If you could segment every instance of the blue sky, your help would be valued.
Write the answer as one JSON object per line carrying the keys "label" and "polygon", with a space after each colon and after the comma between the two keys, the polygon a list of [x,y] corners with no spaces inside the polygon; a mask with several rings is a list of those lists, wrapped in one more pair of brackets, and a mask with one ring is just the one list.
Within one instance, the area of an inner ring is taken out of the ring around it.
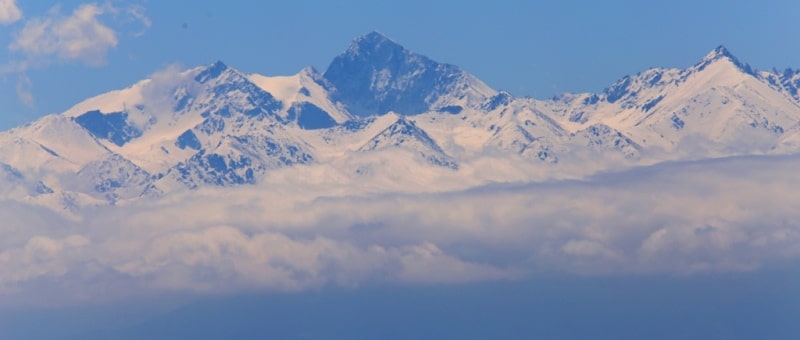
{"label": "blue sky", "polygon": [[[791,0],[753,1],[647,1],[617,0],[598,2],[569,0],[549,2],[504,0],[489,2],[420,1],[386,2],[353,0],[286,2],[238,1],[235,5],[214,1],[179,1],[111,0],[104,2],[65,1],[47,2],[0,0],[0,130],[4,130],[46,114],[60,112],[87,97],[127,86],[172,63],[190,67],[221,60],[243,71],[274,75],[293,74],[309,64],[323,71],[333,57],[343,51],[353,38],[376,29],[413,50],[439,61],[458,65],[494,87],[521,96],[548,97],[561,92],[600,91],[620,77],[652,67],[688,67],[717,45],[724,44],[738,57],[759,69],[800,67],[800,40],[793,38],[800,2]],[[35,28],[44,28],[44,34],[35,34]]]}

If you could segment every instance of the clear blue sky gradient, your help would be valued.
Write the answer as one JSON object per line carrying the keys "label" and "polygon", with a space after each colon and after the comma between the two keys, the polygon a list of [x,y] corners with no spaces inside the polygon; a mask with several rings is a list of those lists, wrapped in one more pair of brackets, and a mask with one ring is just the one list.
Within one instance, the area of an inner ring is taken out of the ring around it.
{"label": "clear blue sky gradient", "polygon": [[[517,96],[547,97],[564,92],[600,91],[622,76],[654,67],[687,67],[720,44],[727,46],[737,57],[759,69],[798,67],[800,63],[800,42],[797,38],[800,0],[748,1],[713,1],[693,0],[653,1],[616,0],[602,1],[457,1],[413,0],[388,2],[351,0],[289,2],[251,1],[224,2],[203,0],[187,1],[114,1],[118,6],[137,3],[143,6],[152,25],[141,38],[132,36],[139,29],[115,24],[113,17],[105,16],[99,20],[116,28],[120,44],[109,52],[107,63],[98,67],[90,67],[78,62],[57,62],[29,70],[25,74],[31,81],[35,103],[32,108],[20,102],[15,89],[21,74],[9,73],[0,75],[0,130],[4,130],[46,114],[60,112],[88,97],[127,86],[170,64],[178,63],[188,68],[220,60],[242,71],[274,75],[293,74],[309,64],[323,71],[333,57],[342,52],[354,37],[376,29],[409,48],[439,61],[457,65],[478,77],[494,88],[506,90]],[[23,20],[0,28],[0,66],[24,57],[7,49],[27,20],[45,15],[55,4],[17,0],[24,14]],[[61,12],[68,14],[84,1],[61,1]]]}

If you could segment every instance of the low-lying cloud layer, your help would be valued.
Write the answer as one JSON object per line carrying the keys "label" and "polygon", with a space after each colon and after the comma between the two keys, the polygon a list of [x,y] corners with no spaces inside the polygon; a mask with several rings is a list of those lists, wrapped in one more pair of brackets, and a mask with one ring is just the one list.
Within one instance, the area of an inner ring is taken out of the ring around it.
{"label": "low-lying cloud layer", "polygon": [[224,292],[247,290],[294,291],[332,285],[352,287],[380,283],[450,283],[517,278],[556,272],[582,274],[689,274],[701,272],[751,271],[795,263],[800,257],[800,157],[754,157],[659,165],[592,177],[584,181],[561,181],[533,184],[495,185],[454,192],[426,194],[332,195],[292,186],[270,185],[196,191],[142,204],[85,211],[80,222],[66,220],[45,210],[10,202],[0,203],[0,301],[22,302],[57,297],[66,300],[92,300],[168,291]]}

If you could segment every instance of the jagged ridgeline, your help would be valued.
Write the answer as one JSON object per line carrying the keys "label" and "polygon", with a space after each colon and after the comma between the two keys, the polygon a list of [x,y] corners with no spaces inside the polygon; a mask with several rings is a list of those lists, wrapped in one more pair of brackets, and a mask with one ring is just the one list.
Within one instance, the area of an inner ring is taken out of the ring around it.
{"label": "jagged ridgeline", "polygon": [[[341,183],[377,180],[399,186],[421,174],[473,176],[472,166],[484,157],[514,160],[501,166],[558,171],[566,164],[591,172],[612,165],[633,166],[669,160],[696,159],[736,155],[796,153],[800,148],[800,69],[759,71],[739,60],[721,45],[692,66],[684,69],[652,69],[622,78],[600,93],[565,94],[549,99],[518,98],[506,92],[495,90],[457,66],[441,63],[409,50],[378,32],[356,38],[322,73],[309,67],[292,76],[268,76],[245,73],[220,62],[150,79],[85,100],[61,114],[48,116],[0,134],[0,195],[65,209],[95,204],[119,203],[208,186],[257,185],[272,172],[293,168],[325,166],[338,172],[329,179]],[[298,176],[331,172],[297,172]]]}

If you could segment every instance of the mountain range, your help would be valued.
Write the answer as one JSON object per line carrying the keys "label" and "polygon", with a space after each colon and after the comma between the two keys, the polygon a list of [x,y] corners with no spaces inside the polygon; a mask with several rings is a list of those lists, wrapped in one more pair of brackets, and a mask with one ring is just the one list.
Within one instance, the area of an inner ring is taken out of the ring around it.
{"label": "mountain range", "polygon": [[355,39],[322,73],[309,67],[290,77],[247,74],[220,62],[187,70],[160,72],[127,88],[92,97],[67,110],[0,133],[0,198],[42,205],[67,214],[88,206],[128,203],[206,187],[285,184],[356,187],[375,192],[402,190],[445,190],[489,183],[576,177],[605,170],[674,161],[746,155],[785,154],[800,152],[800,69],[759,71],[733,56],[723,45],[684,70],[655,68],[621,78],[601,93],[564,94],[548,99],[521,98],[492,88],[457,66],[440,63],[409,50],[376,31]]}

